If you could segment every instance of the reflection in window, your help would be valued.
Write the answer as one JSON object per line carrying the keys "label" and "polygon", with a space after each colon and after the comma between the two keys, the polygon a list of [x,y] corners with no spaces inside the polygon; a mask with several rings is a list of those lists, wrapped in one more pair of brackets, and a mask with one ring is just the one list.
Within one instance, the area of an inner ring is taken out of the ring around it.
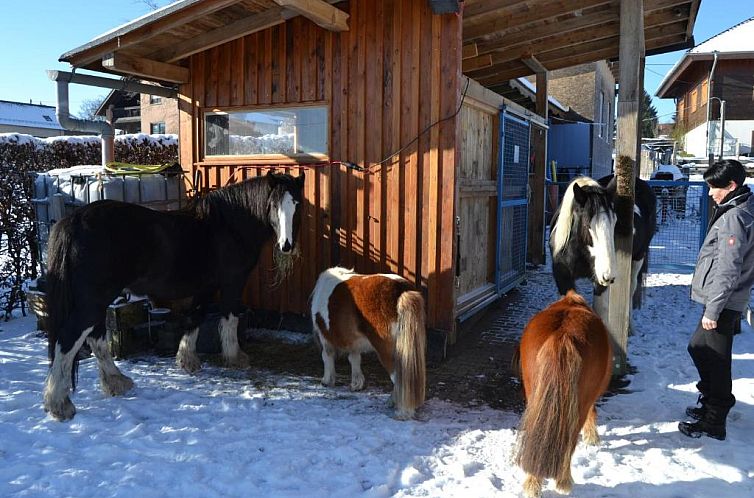
{"label": "reflection in window", "polygon": [[205,114],[205,156],[271,155],[276,154],[291,156],[296,155],[327,155],[328,120],[327,107],[314,107],[282,108],[247,111],[211,112]]}

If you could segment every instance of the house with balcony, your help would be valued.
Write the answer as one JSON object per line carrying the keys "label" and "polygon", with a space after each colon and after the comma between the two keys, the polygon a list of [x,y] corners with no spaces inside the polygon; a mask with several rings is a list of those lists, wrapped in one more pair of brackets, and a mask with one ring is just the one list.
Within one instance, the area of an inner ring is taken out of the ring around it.
{"label": "house with balcony", "polygon": [[681,146],[686,153],[696,157],[751,155],[751,148],[754,141],[754,16],[716,35],[686,52],[663,79],[656,94],[660,98],[674,98],[676,105],[676,126],[681,128],[683,138]]}

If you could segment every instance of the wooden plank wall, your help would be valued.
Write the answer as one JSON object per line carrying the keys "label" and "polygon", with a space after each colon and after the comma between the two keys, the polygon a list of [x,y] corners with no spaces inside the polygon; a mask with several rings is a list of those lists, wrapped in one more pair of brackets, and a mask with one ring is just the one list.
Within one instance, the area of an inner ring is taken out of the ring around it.
{"label": "wooden plank wall", "polygon": [[[192,81],[181,88],[181,161],[185,171],[202,170],[212,187],[264,173],[271,168],[296,174],[306,171],[306,203],[300,235],[301,258],[295,274],[278,289],[270,289],[271,247],[267,248],[246,289],[246,303],[253,308],[305,314],[309,295],[320,271],[336,263],[363,272],[396,272],[426,289],[428,326],[445,331],[454,330],[453,231],[456,193],[457,143],[461,49],[460,20],[456,15],[433,16],[425,0],[354,0],[337,6],[350,13],[348,32],[334,33],[322,29],[302,17],[191,56]],[[204,161],[201,155],[202,111],[213,108],[261,106],[274,104],[321,103],[328,106],[330,121],[330,163],[301,168],[294,164],[251,166],[248,161]],[[369,175],[345,167],[337,161],[348,161],[370,169]],[[448,118],[423,134],[419,133],[443,118]]]}

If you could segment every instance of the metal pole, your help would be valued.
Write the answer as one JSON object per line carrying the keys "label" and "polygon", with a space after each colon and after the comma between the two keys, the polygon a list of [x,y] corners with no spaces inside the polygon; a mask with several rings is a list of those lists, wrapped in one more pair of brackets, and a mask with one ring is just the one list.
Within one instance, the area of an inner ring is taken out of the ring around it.
{"label": "metal pole", "polygon": [[726,101],[721,99],[720,104],[720,120],[721,124],[720,139],[719,160],[723,160],[724,151],[725,135],[725,111]]}

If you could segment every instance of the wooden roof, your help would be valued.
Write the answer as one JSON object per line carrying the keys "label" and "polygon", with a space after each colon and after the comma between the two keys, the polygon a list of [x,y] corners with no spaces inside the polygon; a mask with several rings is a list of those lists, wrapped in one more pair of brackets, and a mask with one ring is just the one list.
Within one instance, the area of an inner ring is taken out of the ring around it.
{"label": "wooden roof", "polygon": [[[493,88],[512,78],[530,75],[542,70],[553,70],[605,59],[617,59],[619,47],[619,20],[620,0],[465,0],[463,12],[463,72],[488,87]],[[692,31],[701,0],[643,0],[646,53],[660,53],[693,46]]]}
{"label": "wooden roof", "polygon": [[75,67],[118,74],[125,74],[168,84],[183,83],[189,81],[189,73],[184,62],[190,55],[284,22],[297,15],[303,15],[326,29],[337,31],[347,30],[348,14],[334,7],[324,0],[182,0],[146,15],[100,36],[94,40],[61,55],[60,61],[69,63]]}
{"label": "wooden roof", "polygon": [[[183,83],[190,79],[185,59],[193,54],[283,22],[297,15],[303,15],[329,30],[348,30],[347,14],[332,0],[182,0],[128,23],[62,55],[60,60],[81,68],[134,76],[168,84]],[[510,79],[598,60],[618,58],[620,0],[467,0],[461,4],[463,20],[463,73],[492,89]],[[649,54],[693,46],[692,30],[701,0],[644,0],[646,49]],[[436,0],[427,0],[433,8],[439,8]]]}

